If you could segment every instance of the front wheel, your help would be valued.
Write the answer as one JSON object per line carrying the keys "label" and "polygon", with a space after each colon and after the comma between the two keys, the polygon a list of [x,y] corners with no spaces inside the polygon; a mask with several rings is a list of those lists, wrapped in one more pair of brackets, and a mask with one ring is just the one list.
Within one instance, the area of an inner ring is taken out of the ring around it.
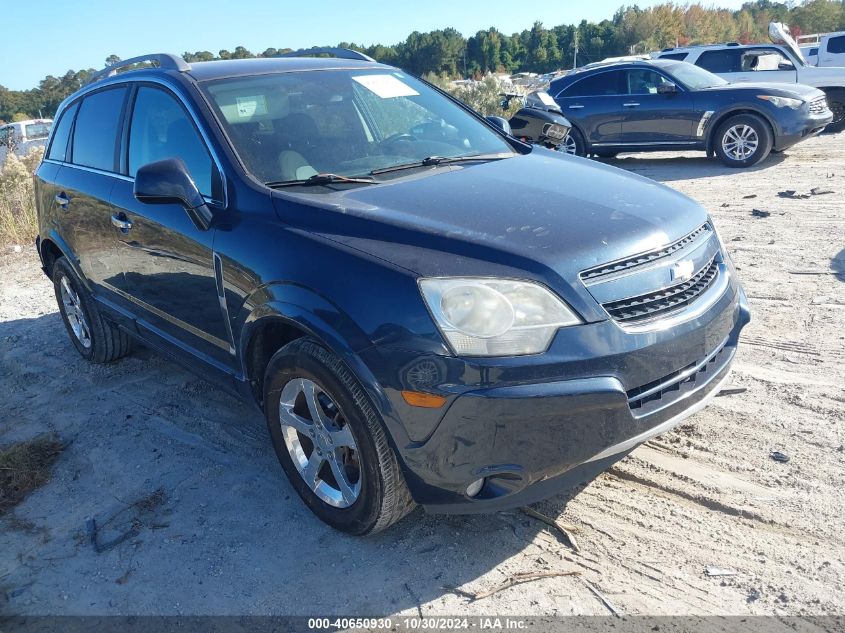
{"label": "front wheel", "polygon": [[833,114],[833,119],[829,125],[825,128],[825,132],[832,133],[836,133],[845,129],[845,90],[832,90],[827,93],[828,106]]}
{"label": "front wheel", "polygon": [[718,127],[713,138],[713,148],[717,156],[722,163],[730,167],[745,168],[757,164],[763,160],[770,154],[773,143],[773,135],[768,123],[758,116],[750,114],[742,114],[728,118]]}
{"label": "front wheel", "polygon": [[276,454],[291,484],[308,507],[324,522],[341,531],[356,535],[375,533],[397,522],[414,507],[395,455],[391,448],[379,417],[359,383],[339,358],[311,338],[301,338],[283,347],[271,359],[267,368],[264,389],[265,417]]}
{"label": "front wheel", "polygon": [[565,138],[557,148],[557,150],[567,154],[585,157],[587,153],[586,150],[586,144],[583,136],[578,129],[572,127]]}

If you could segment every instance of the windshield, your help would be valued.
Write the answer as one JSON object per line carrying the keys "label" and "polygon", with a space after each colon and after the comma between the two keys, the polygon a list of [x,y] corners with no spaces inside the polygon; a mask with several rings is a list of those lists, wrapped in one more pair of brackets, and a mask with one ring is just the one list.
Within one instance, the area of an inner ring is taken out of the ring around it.
{"label": "windshield", "polygon": [[425,84],[399,71],[381,69],[377,70],[337,70],[281,73],[210,81],[203,85],[243,163],[263,183],[280,183],[304,180],[316,174],[331,174],[348,177],[366,175],[375,170],[425,161],[431,157],[450,158],[465,156],[511,155],[514,151],[505,140],[471,115]]}
{"label": "windshield", "polygon": [[684,62],[668,62],[661,65],[682,84],[693,90],[697,90],[717,86],[722,86],[728,84],[729,82],[714,74],[695,65]]}
{"label": "windshield", "polygon": [[28,140],[47,138],[49,135],[50,129],[52,124],[47,122],[39,122],[25,125],[25,136]]}

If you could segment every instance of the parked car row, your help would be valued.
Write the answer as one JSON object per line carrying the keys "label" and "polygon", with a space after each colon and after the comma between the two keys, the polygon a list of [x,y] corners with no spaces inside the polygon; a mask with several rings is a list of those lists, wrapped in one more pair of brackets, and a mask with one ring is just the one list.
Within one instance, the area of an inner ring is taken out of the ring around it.
{"label": "parked car row", "polygon": [[[433,512],[490,512],[524,505],[586,482],[646,440],[677,425],[716,395],[727,379],[749,309],[731,260],[708,213],[691,199],[659,184],[608,166],[523,142],[453,98],[404,72],[351,51],[319,49],[336,58],[267,58],[191,63],[169,54],[130,59],[104,70],[62,104],[35,182],[40,232],[35,246],[53,286],[68,336],[82,358],[105,363],[129,354],[136,339],[175,359],[217,386],[255,403],[265,417],[273,447],[293,489],[316,515],[339,530],[363,535],[387,528],[418,504]],[[585,73],[560,85],[560,99],[597,119],[583,141],[594,145],[602,129],[621,136],[617,123],[587,108],[587,99],[625,106],[630,96],[577,94],[579,81],[599,77],[615,90],[638,88],[630,73],[657,72],[653,93],[636,93],[643,113],[651,96],[681,100],[698,96],[673,66],[656,64]],[[560,133],[550,118],[537,129],[547,141]],[[761,146],[777,142],[748,118]],[[766,108],[804,112],[748,95]],[[655,125],[646,115],[636,134],[650,134]],[[703,124],[686,116],[693,131]]]}

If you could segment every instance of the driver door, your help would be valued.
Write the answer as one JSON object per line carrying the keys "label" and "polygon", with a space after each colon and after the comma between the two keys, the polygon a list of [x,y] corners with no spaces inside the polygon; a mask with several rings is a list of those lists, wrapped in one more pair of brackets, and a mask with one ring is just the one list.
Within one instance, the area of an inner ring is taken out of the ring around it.
{"label": "driver door", "polygon": [[202,230],[197,227],[180,204],[146,204],[135,199],[133,193],[135,172],[143,165],[168,158],[182,158],[196,185],[210,204],[222,188],[219,174],[207,147],[192,118],[176,95],[159,86],[145,83],[139,87],[132,103],[130,128],[128,136],[128,179],[118,181],[112,193],[115,226],[120,226],[118,248],[124,271],[123,293],[132,303],[140,327],[224,370],[234,368],[233,341],[219,301],[213,250],[214,229]]}
{"label": "driver door", "polygon": [[[624,144],[651,145],[668,145],[687,144],[693,142],[694,125],[700,118],[701,114],[696,112],[693,94],[675,83],[672,79],[651,68],[634,68],[626,71],[625,83],[626,97],[623,101],[622,140]],[[661,86],[677,85],[675,92],[661,93]]]}

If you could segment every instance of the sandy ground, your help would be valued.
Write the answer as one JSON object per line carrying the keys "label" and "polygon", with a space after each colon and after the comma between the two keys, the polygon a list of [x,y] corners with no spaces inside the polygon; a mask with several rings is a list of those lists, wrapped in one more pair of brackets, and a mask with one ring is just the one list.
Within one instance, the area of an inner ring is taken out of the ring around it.
{"label": "sandy ground", "polygon": [[[608,608],[586,587],[587,580],[623,614],[842,614],[845,610],[845,371],[845,276],[831,274],[845,269],[845,135],[813,139],[750,171],[732,171],[697,154],[623,157],[610,163],[664,182],[699,200],[712,213],[740,271],[755,314],[740,347],[731,388],[747,390],[722,397],[678,429],[645,445],[572,498],[559,496],[534,507],[575,526],[580,553],[573,552],[545,525],[519,512],[469,517],[436,517],[418,511],[387,532],[365,540],[342,536],[313,518],[286,482],[270,446],[261,416],[251,407],[222,394],[184,370],[144,349],[111,366],[91,366],[77,356],[61,325],[51,287],[30,248],[0,257],[0,446],[52,430],[67,444],[50,482],[0,522],[0,612],[31,614],[608,614]],[[473,603],[449,588],[475,593],[492,588],[517,572],[580,570],[581,576],[550,578],[512,588]],[[98,554],[86,535],[86,517],[97,519],[101,547],[129,532],[125,540]],[[784,200],[776,193],[789,188],[803,194],[816,186],[836,193]],[[732,569],[736,575],[709,577],[707,566]],[[790,455],[784,464],[769,457],[775,449]],[[772,212],[768,218],[752,217],[754,208]]]}

